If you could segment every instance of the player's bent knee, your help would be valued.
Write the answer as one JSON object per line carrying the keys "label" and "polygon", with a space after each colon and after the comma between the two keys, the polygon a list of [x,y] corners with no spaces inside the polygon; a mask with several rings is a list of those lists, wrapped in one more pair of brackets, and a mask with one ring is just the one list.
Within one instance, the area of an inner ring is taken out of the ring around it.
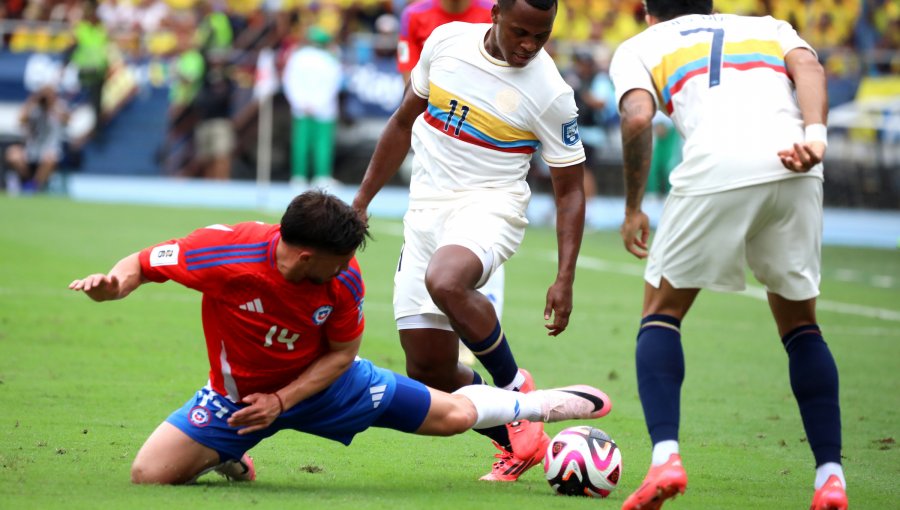
{"label": "player's bent knee", "polygon": [[134,484],[163,484],[159,477],[153,472],[154,470],[148,466],[135,462],[131,468],[131,482]]}
{"label": "player's bent knee", "polygon": [[186,483],[191,478],[183,479],[178,474],[170,469],[166,469],[162,466],[149,464],[144,462],[140,462],[136,460],[132,465],[131,470],[131,482],[134,484],[174,485]]}
{"label": "player's bent knee", "polygon": [[476,408],[468,398],[458,395],[453,395],[454,405],[452,409],[445,420],[447,427],[447,435],[454,435],[461,434],[471,429],[476,422],[478,417]]}
{"label": "player's bent knee", "polygon": [[450,277],[442,276],[432,276],[428,274],[425,280],[427,290],[431,298],[439,307],[443,309],[442,304],[457,300],[462,299],[466,291],[471,290],[461,283],[459,278],[455,276]]}

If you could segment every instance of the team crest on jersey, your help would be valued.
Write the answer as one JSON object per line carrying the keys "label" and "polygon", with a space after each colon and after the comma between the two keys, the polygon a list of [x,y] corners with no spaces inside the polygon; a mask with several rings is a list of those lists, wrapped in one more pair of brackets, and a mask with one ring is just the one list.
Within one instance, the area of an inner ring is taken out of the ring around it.
{"label": "team crest on jersey", "polygon": [[195,406],[189,410],[189,420],[192,425],[199,427],[204,427],[208,425],[210,421],[210,413],[205,407],[199,406]]}
{"label": "team crest on jersey", "polygon": [[363,315],[364,317],[363,310],[363,305],[364,299],[360,299],[358,303],[358,325],[363,319]]}
{"label": "team crest on jersey", "polygon": [[563,140],[566,145],[571,146],[575,145],[580,139],[578,130],[577,119],[574,119],[562,125],[562,134]]}
{"label": "team crest on jersey", "polygon": [[312,317],[313,322],[317,325],[320,325],[325,322],[330,315],[333,310],[333,307],[329,305],[325,305],[316,309]]}

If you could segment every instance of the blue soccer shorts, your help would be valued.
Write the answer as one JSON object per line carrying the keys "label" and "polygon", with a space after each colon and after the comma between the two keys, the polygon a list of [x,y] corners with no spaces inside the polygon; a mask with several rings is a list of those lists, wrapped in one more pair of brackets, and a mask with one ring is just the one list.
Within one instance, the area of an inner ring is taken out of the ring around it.
{"label": "blue soccer shorts", "polygon": [[266,429],[239,436],[237,427],[228,426],[227,419],[246,405],[233,403],[207,386],[201,389],[179,409],[172,413],[166,420],[197,442],[216,451],[222,462],[241,458],[243,454],[264,439],[282,430],[297,430],[349,445],[356,434],[372,426],[381,427],[412,433],[421,428],[430,407],[431,397],[427,387],[402,375],[374,366],[369,360],[357,359],[345,373],[328,388],[288,409]]}

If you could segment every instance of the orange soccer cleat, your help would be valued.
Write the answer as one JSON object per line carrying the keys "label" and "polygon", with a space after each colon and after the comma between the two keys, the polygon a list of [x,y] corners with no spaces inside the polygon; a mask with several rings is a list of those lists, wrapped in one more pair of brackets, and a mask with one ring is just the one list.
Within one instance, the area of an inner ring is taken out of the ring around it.
{"label": "orange soccer cleat", "polygon": [[661,465],[651,466],[641,486],[627,498],[621,510],[657,510],[661,508],[664,501],[685,492],[687,484],[687,476],[682,464],[680,455],[676,453],[670,456],[667,462]]}
{"label": "orange soccer cleat", "polygon": [[838,476],[836,475],[831,475],[823,486],[816,490],[809,510],[846,510],[848,507],[848,499],[844,488]]}
{"label": "orange soccer cleat", "polygon": [[[491,472],[483,476],[480,480],[489,481],[515,482],[521,474],[542,461],[550,438],[544,431],[544,422],[533,422],[525,420],[511,422],[506,425],[512,452],[508,451],[496,443],[493,445],[501,451],[495,456],[498,460],[493,463]],[[524,369],[518,369],[525,379],[518,391],[528,393],[535,389],[535,383],[530,373]]]}
{"label": "orange soccer cleat", "polygon": [[[520,459],[527,459],[533,457],[538,454],[543,455],[541,445],[545,444],[544,439],[545,435],[543,422],[532,422],[525,420],[511,422],[506,425],[509,437],[510,444],[512,449]],[[535,384],[532,376],[526,369],[519,369],[519,372],[523,374],[525,381],[519,389],[520,393],[529,393],[535,390]]]}
{"label": "orange soccer cleat", "polygon": [[493,463],[491,472],[481,477],[480,480],[486,481],[507,482],[515,482],[524,473],[533,466],[540,464],[543,458],[550,441],[548,434],[542,433],[542,439],[537,446],[535,454],[526,458],[522,458],[513,452],[508,451],[494,441],[493,445],[501,452],[494,455],[498,460]]}

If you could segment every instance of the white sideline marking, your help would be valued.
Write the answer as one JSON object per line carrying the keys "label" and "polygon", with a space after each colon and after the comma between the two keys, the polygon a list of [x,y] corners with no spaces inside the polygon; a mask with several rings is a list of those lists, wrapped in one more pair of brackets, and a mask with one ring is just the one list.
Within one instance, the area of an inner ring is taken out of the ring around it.
{"label": "white sideline marking", "polygon": [[894,288],[894,277],[887,275],[876,275],[871,278],[871,285],[875,287],[884,288]]}
{"label": "white sideline marking", "polygon": [[[892,310],[870,307],[866,306],[819,299],[816,304],[817,309],[878,319],[896,321],[900,322],[900,312]],[[764,288],[752,285],[748,285],[746,289],[738,294],[766,301],[768,300],[766,292]]]}
{"label": "white sideline marking", "polygon": [[[817,302],[817,309],[822,310],[884,320],[900,322],[900,311],[872,307],[848,303],[844,303],[820,299]],[[596,270],[628,275],[643,276],[643,267],[633,264],[614,263],[591,257],[579,256],[577,266]],[[767,295],[764,288],[748,284],[746,290],[736,294],[767,301]],[[547,252],[548,258],[555,261],[557,257],[556,252]]]}

